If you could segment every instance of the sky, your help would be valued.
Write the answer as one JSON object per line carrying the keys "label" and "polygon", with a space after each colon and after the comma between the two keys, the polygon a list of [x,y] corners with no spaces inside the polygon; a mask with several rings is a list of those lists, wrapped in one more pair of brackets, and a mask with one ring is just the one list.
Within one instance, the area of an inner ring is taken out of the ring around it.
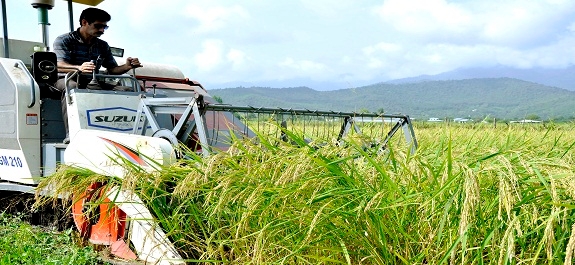
{"label": "sky", "polygon": [[[146,62],[175,65],[188,77],[201,83],[208,89],[242,86],[260,86],[281,87],[306,86],[318,90],[346,89],[395,79],[436,74],[460,68],[503,66],[522,68],[565,68],[575,64],[575,0],[313,0],[235,0],[107,0],[96,6],[111,13],[110,27],[101,38],[112,46],[125,48],[125,56],[138,57],[145,68]],[[37,13],[26,0],[7,0],[8,38],[42,41]],[[49,12],[50,30],[50,45],[57,36],[70,31],[67,1],[55,0],[55,7]],[[74,28],[79,26],[78,18],[85,5],[74,4]],[[125,58],[118,58],[121,64]]]}

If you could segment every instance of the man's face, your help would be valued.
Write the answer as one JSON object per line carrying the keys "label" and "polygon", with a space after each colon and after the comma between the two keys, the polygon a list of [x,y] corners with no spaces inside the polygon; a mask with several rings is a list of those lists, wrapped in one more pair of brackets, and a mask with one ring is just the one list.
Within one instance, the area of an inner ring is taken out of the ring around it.
{"label": "man's face", "polygon": [[99,37],[104,34],[104,31],[108,28],[107,23],[108,22],[102,21],[96,21],[92,23],[89,23],[85,20],[83,20],[82,26],[87,28],[86,32],[91,36],[94,37]]}

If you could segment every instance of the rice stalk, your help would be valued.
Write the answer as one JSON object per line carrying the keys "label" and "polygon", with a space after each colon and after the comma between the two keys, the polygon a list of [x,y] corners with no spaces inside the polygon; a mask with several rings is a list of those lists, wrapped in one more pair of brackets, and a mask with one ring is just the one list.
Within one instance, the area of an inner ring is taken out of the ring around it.
{"label": "rice stalk", "polygon": [[257,140],[235,140],[229,150],[204,158],[191,152],[186,155],[189,159],[152,174],[134,170],[123,180],[65,167],[41,183],[45,187],[55,187],[56,192],[70,195],[83,190],[92,182],[101,182],[132,190],[144,199],[162,227],[186,259],[207,263],[259,264],[451,264],[570,263],[574,252],[575,194],[575,176],[572,165],[575,161],[573,128],[569,125],[550,128],[500,126],[496,127],[477,125],[416,127],[420,147],[415,155],[410,155],[401,141],[391,141],[385,152],[365,147],[365,138],[353,136],[339,144],[308,142],[300,131],[287,131],[288,141],[280,141],[267,133],[260,133]]}

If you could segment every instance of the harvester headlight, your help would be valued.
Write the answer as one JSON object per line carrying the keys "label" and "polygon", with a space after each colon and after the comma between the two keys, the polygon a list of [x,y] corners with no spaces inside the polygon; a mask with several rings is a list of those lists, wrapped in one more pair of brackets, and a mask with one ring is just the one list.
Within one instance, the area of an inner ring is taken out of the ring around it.
{"label": "harvester headlight", "polygon": [[38,63],[38,68],[42,71],[46,73],[53,73],[51,72],[55,71],[56,67],[53,62],[46,60],[44,60]]}

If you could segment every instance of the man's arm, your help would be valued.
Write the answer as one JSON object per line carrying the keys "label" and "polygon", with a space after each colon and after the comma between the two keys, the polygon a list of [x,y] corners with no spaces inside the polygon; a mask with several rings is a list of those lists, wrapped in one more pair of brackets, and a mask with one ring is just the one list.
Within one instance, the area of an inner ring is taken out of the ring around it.
{"label": "man's arm", "polygon": [[73,65],[67,62],[63,61],[59,61],[57,62],[58,72],[68,73],[66,72],[71,72],[76,70],[80,70],[82,72],[87,73],[91,73],[95,68],[95,67],[94,63],[90,62],[86,62],[81,65]]}
{"label": "man's arm", "polygon": [[113,68],[109,69],[107,69],[109,74],[118,75],[123,74],[127,72],[132,69],[142,67],[140,63],[138,58],[136,58],[128,57],[125,64],[117,66]]}
{"label": "man's arm", "polygon": [[53,51],[57,56],[57,62],[58,72],[66,73],[74,71],[79,70],[85,73],[89,73],[93,71],[95,67],[94,63],[90,62],[85,62],[80,65],[76,65],[69,63],[72,59],[71,55],[73,50],[75,50],[75,45],[71,41],[72,37],[68,34],[64,34],[57,37],[54,43]]}

